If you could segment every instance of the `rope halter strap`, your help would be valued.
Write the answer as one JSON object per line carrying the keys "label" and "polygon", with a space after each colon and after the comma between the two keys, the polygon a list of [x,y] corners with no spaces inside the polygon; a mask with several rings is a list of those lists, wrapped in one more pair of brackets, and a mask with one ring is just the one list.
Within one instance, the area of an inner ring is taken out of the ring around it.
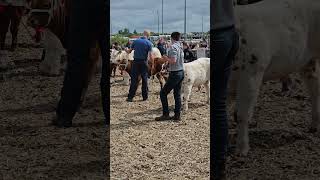
{"label": "rope halter strap", "polygon": [[32,8],[29,13],[28,15],[30,18],[31,14],[36,13],[47,13],[49,15],[47,24],[43,27],[48,27],[52,20],[53,19],[54,11],[55,10],[58,8],[59,4],[58,5],[58,0],[50,0],[50,8],[48,9],[34,9]]}

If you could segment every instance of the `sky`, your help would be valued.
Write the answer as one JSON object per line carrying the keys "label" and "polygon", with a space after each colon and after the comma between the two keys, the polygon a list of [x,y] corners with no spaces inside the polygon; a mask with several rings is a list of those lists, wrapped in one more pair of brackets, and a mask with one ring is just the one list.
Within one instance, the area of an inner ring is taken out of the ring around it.
{"label": "sky", "polygon": [[[158,32],[158,20],[157,9],[159,13],[160,27],[160,34],[162,30],[161,21],[161,0],[110,0],[111,12],[111,32],[114,33],[118,32],[120,29],[129,28],[131,33],[135,28],[138,32],[142,32],[145,29],[149,29],[154,32]],[[210,23],[210,0],[187,0],[187,32],[202,32],[202,15],[203,17],[203,24],[204,32],[209,31]],[[184,0],[164,0],[163,16],[164,32],[170,33],[174,31],[184,32]]]}

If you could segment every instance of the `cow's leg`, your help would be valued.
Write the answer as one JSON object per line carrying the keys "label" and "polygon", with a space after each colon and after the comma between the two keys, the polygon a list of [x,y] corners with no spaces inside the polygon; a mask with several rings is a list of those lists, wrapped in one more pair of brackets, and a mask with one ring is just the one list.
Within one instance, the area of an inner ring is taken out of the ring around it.
{"label": "cow's leg", "polygon": [[5,12],[0,13],[0,23],[1,21],[0,26],[0,50],[4,50],[5,49],[5,45],[6,35],[7,34],[10,22],[10,19],[8,15],[7,14],[6,9]]}
{"label": "cow's leg", "polygon": [[210,82],[209,81],[205,83],[205,87],[207,96],[207,103],[210,104]]}
{"label": "cow's leg", "polygon": [[123,71],[122,75],[123,73],[123,81],[124,79],[123,84],[125,85],[129,85],[130,83],[130,76],[128,72],[124,71]]}
{"label": "cow's leg", "polygon": [[80,108],[81,108],[85,101],[85,97],[87,93],[88,87],[92,79],[95,74],[97,65],[98,64],[100,59],[99,56],[99,49],[96,45],[96,47],[90,49],[90,58],[88,62],[87,70],[87,74],[86,80],[84,84],[84,86],[81,97],[80,104]]}
{"label": "cow's leg", "polygon": [[289,87],[292,82],[291,81],[290,77],[288,76],[285,77],[280,79],[280,80],[282,84],[282,92],[286,92],[289,91]]}
{"label": "cow's leg", "polygon": [[304,69],[305,70],[301,73],[304,80],[308,90],[309,91],[312,105],[312,120],[310,128],[310,132],[318,132],[316,133],[320,135],[320,59],[315,60],[315,59]]}
{"label": "cow's leg", "polygon": [[52,76],[56,76],[60,74],[60,70],[61,66],[60,62],[61,58],[61,54],[63,54],[63,49],[62,45],[60,41],[55,34],[53,34],[50,30],[46,30],[44,36],[43,43],[44,41],[44,49],[43,53],[44,60],[40,62],[39,69],[40,73],[46,75]]}
{"label": "cow's leg", "polygon": [[[237,90],[237,105],[236,103],[237,114],[236,118],[239,123],[238,122],[237,129],[237,153],[243,156],[246,156],[249,150],[249,142],[248,123],[251,119],[253,114],[255,104],[256,104],[260,88],[261,83],[262,85],[263,74],[262,70],[259,70],[259,72],[251,73],[249,71],[244,70],[242,74],[241,75]],[[250,67],[248,68],[252,68],[254,67]]]}
{"label": "cow's leg", "polygon": [[114,64],[113,71],[113,77],[117,76],[116,75],[117,66],[115,65]]}
{"label": "cow's leg", "polygon": [[12,35],[11,50],[12,51],[14,51],[17,45],[17,39],[19,27],[22,15],[22,9],[19,7],[15,7],[13,10],[13,15],[12,13],[11,21],[10,30]]}
{"label": "cow's leg", "polygon": [[156,76],[159,81],[161,89],[163,88],[165,82],[164,81],[163,75],[162,77],[159,73],[157,74],[156,75]]}
{"label": "cow's leg", "polygon": [[192,86],[193,82],[188,83],[184,84],[183,96],[184,98],[184,109],[182,110],[187,111],[188,109],[188,104],[190,97],[191,92],[192,90]]}

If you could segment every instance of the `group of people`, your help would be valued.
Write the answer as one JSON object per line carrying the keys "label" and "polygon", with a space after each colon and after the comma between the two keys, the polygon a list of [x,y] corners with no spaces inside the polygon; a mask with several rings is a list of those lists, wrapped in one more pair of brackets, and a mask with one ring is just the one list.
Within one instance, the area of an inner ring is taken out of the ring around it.
{"label": "group of people", "polygon": [[[182,42],[183,51],[184,55],[184,62],[187,63],[193,61],[197,59],[196,52],[195,50],[198,48],[206,48],[208,44],[204,43],[198,43],[200,44],[192,43]],[[162,56],[168,54],[168,49],[170,49],[170,44],[162,38],[159,38],[156,42],[152,43],[148,38],[153,48],[154,47],[158,48]],[[133,42],[129,40],[124,46],[122,46],[117,42],[112,43],[111,48],[119,51],[125,49],[129,49],[131,46]]]}
{"label": "group of people", "polygon": [[[155,118],[156,121],[160,121],[171,120],[177,121],[181,120],[181,89],[182,83],[184,76],[183,65],[184,61],[184,57],[183,48],[180,42],[181,33],[177,32],[173,32],[171,35],[171,44],[168,49],[165,49],[163,42],[163,40],[159,40],[157,46],[162,55],[163,58],[168,64],[169,77],[166,83],[160,92],[160,97],[163,109],[162,116]],[[132,66],[131,75],[131,82],[128,95],[127,102],[133,102],[137,89],[139,81],[139,76],[141,76],[142,82],[142,93],[143,101],[148,101],[148,59],[152,59],[154,58],[151,52],[153,45],[149,39],[150,35],[150,30],[145,30],[142,37],[134,41],[131,45],[126,51],[130,54],[134,49],[134,58]],[[174,114],[173,118],[169,116],[169,109],[167,96],[172,90],[174,91],[175,107]]]}
{"label": "group of people", "polygon": [[[181,120],[181,90],[182,82],[184,78],[184,71],[183,64],[195,60],[196,58],[190,46],[187,42],[181,42],[181,34],[178,32],[173,32],[171,35],[171,43],[166,42],[163,38],[159,38],[155,45],[149,40],[150,34],[150,30],[145,30],[142,37],[139,38],[132,42],[130,40],[125,46],[125,51],[130,54],[134,49],[134,58],[131,71],[131,82],[127,99],[128,102],[133,102],[133,98],[135,97],[139,82],[139,78],[141,75],[142,85],[142,93],[143,101],[148,101],[148,59],[153,59],[151,51],[154,46],[158,48],[163,58],[167,62],[168,66],[167,69],[169,73],[168,79],[163,87],[160,92],[160,98],[162,105],[163,110],[162,115],[156,118],[155,121],[173,120],[177,121]],[[167,95],[173,90],[175,102],[174,116],[172,117],[169,116],[169,111]],[[122,49],[120,45],[116,42],[112,44],[112,48],[118,50]],[[201,47],[206,47],[207,43],[205,41],[201,41],[204,43],[200,43]],[[194,49],[196,47],[192,44]]]}

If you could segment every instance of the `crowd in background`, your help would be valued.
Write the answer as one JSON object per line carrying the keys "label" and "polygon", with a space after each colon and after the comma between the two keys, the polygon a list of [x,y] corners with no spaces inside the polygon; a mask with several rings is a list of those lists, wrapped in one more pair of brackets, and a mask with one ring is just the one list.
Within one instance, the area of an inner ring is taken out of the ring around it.
{"label": "crowd in background", "polygon": [[[184,52],[184,58],[186,63],[189,62],[193,61],[197,59],[196,54],[196,50],[199,48],[209,48],[207,41],[204,39],[199,42],[187,42],[183,41],[182,43]],[[155,41],[152,42],[153,46],[158,48],[162,56],[167,54],[167,48],[168,50],[171,44],[169,41],[162,37]],[[133,41],[128,40],[128,42],[124,45],[120,45],[119,43],[115,42],[112,44],[111,49],[122,50],[129,48],[130,48]]]}

